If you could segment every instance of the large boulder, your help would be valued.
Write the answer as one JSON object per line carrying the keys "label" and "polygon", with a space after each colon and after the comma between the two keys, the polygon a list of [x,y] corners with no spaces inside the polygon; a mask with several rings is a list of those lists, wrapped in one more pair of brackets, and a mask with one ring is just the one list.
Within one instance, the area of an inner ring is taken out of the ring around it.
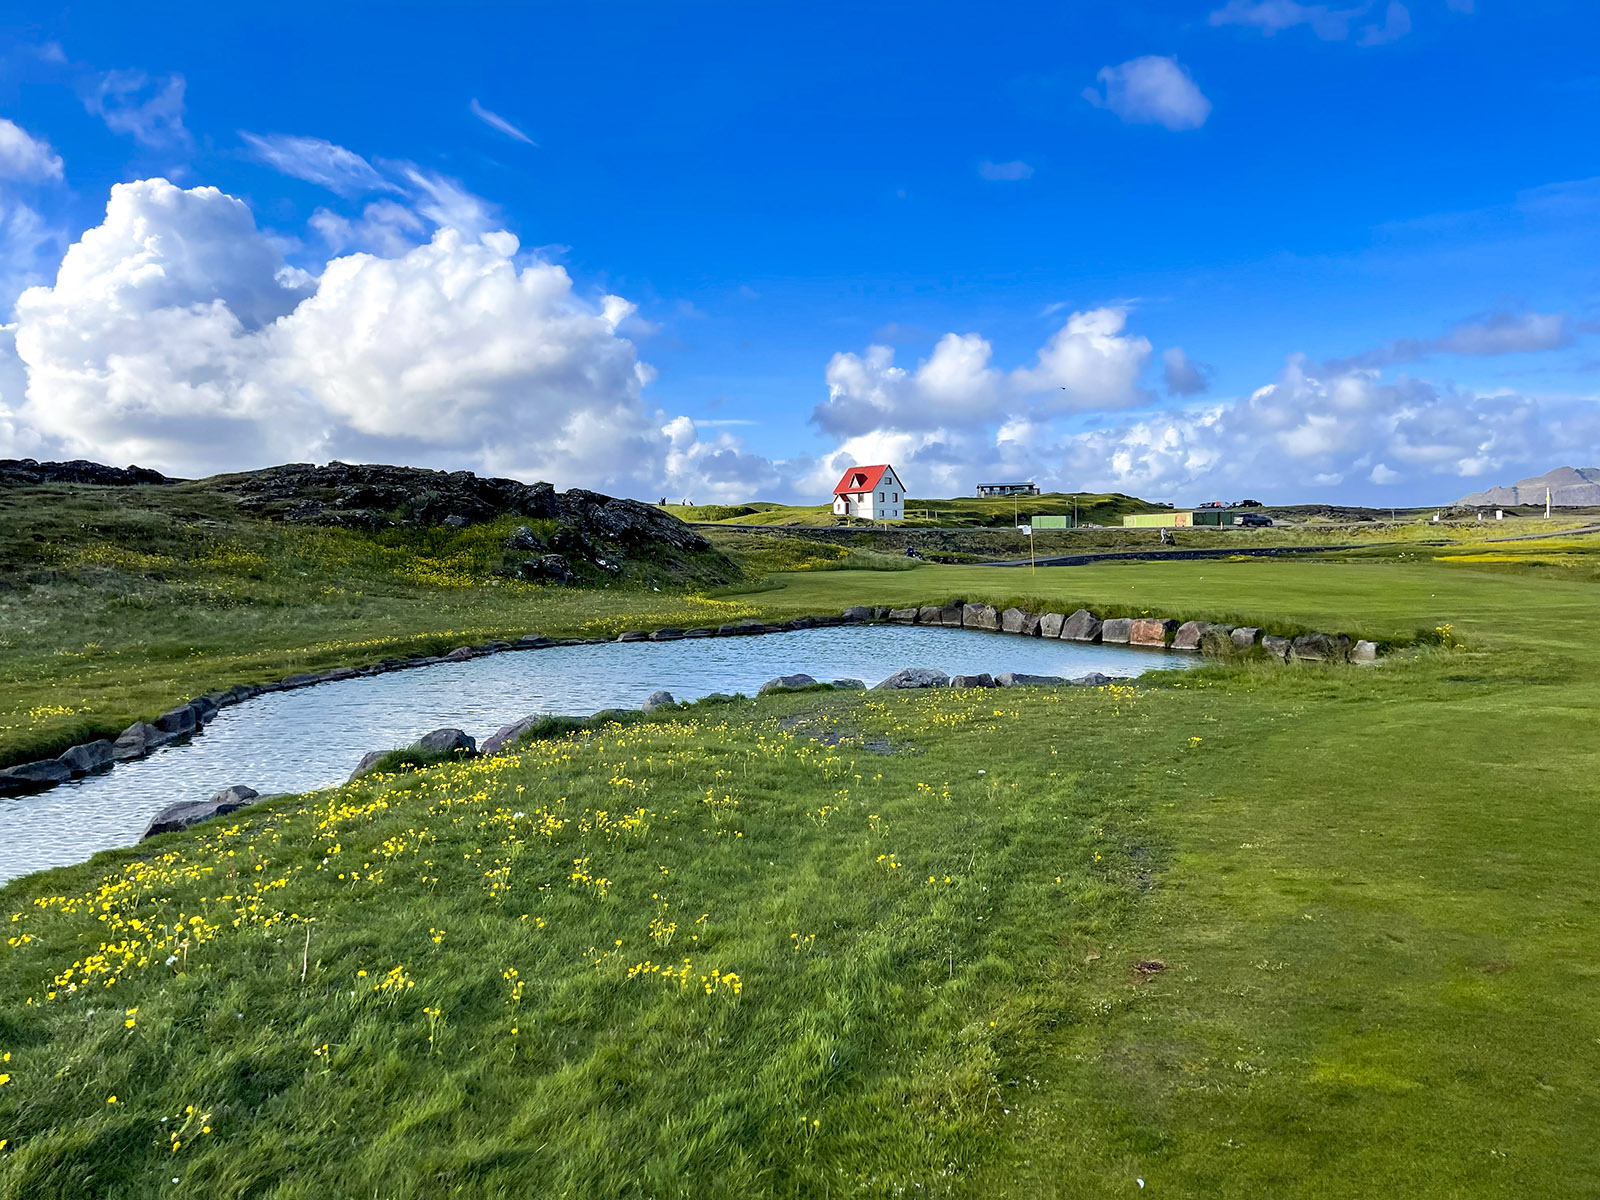
{"label": "large boulder", "polygon": [[1073,678],[1068,681],[1072,686],[1097,687],[1102,687],[1115,682],[1114,678],[1099,672],[1091,672],[1082,676]]}
{"label": "large boulder", "polygon": [[1178,629],[1178,621],[1169,619],[1141,618],[1134,620],[1130,628],[1129,637],[1129,644],[1154,647],[1166,647]]}
{"label": "large boulder", "polygon": [[941,688],[949,685],[948,674],[935,669],[910,667],[895,672],[875,686],[873,690],[894,689]]}
{"label": "large boulder", "polygon": [[106,738],[72,747],[58,758],[76,777],[110,766],[114,760],[114,744]]}
{"label": "large boulder", "polygon": [[940,611],[940,623],[945,627],[959,628],[963,626],[966,604],[961,600],[955,600],[943,606]]}
{"label": "large boulder", "polygon": [[942,624],[942,610],[940,606],[934,605],[925,605],[917,609],[916,624],[937,625]]}
{"label": "large boulder", "polygon": [[1031,614],[1017,607],[1010,607],[1000,615],[1000,628],[1002,632],[1013,634],[1019,634],[1023,633]]}
{"label": "large boulder", "polygon": [[844,609],[841,615],[844,620],[851,622],[860,622],[869,620],[873,618],[873,608],[864,606],[852,606]]}
{"label": "large boulder", "polygon": [[543,719],[543,714],[534,714],[502,727],[482,743],[481,751],[484,756],[496,756],[513,746],[525,736],[532,727]]}
{"label": "large boulder", "polygon": [[987,673],[956,675],[951,678],[949,686],[954,689],[992,688],[997,686],[995,679]]}
{"label": "large boulder", "polygon": [[113,744],[113,760],[126,761],[140,758],[176,740],[175,735],[169,734],[146,722],[137,722],[122,733]]}
{"label": "large boulder", "polygon": [[1001,627],[1001,614],[991,605],[980,603],[970,603],[962,605],[962,616],[960,624],[965,627],[997,632]]}
{"label": "large boulder", "polygon": [[1026,613],[1022,627],[1018,632],[1023,636],[1034,637],[1039,636],[1042,625],[1043,615],[1034,613]]}
{"label": "large boulder", "polygon": [[1200,639],[1200,650],[1207,655],[1213,657],[1227,657],[1237,652],[1232,638],[1233,627],[1223,623],[1213,623],[1207,625]]}
{"label": "large boulder", "polygon": [[194,733],[199,724],[195,709],[188,705],[167,711],[151,722],[162,732],[178,736]]}
{"label": "large boulder", "polygon": [[72,778],[72,770],[57,758],[27,763],[0,770],[0,796],[14,795],[46,789],[68,781]]}
{"label": "large boulder", "polygon": [[665,690],[657,690],[648,697],[641,706],[641,711],[648,713],[664,708],[675,707],[677,703],[671,693]]}
{"label": "large boulder", "polygon": [[1110,618],[1100,623],[1100,641],[1107,644],[1121,644],[1125,645],[1129,643],[1133,621],[1129,618]]}
{"label": "large boulder", "polygon": [[1289,639],[1273,635],[1264,635],[1261,640],[1261,646],[1266,653],[1282,661],[1287,661],[1290,653],[1291,644]]}
{"label": "large boulder", "polygon": [[1044,638],[1056,639],[1062,637],[1062,631],[1067,619],[1063,613],[1045,613],[1039,620],[1038,635]]}
{"label": "large boulder", "polygon": [[619,642],[636,642],[648,640],[649,634],[644,631],[631,630],[620,633],[615,640]]}
{"label": "large boulder", "polygon": [[417,750],[430,754],[463,752],[470,755],[476,753],[476,743],[474,738],[457,728],[446,727],[434,730],[422,736],[414,745]]}
{"label": "large boulder", "polygon": [[1378,647],[1375,642],[1368,640],[1357,640],[1351,649],[1349,659],[1353,663],[1365,665],[1375,663],[1378,657]]}
{"label": "large boulder", "polygon": [[1347,635],[1313,632],[1296,637],[1291,644],[1290,655],[1295,661],[1342,662],[1348,660],[1352,641]]}
{"label": "large boulder", "polygon": [[865,681],[858,679],[849,677],[833,680],[831,686],[837,690],[865,690],[866,686]]}
{"label": "large boulder", "polygon": [[[1104,636],[1104,621],[1088,610],[1080,608],[1063,621],[1059,634],[1060,639],[1088,643],[1103,641],[1118,641],[1116,637],[1108,638]],[[1126,642],[1127,624],[1119,625],[1122,635],[1120,640]]]}
{"label": "large boulder", "polygon": [[1201,648],[1201,642],[1209,627],[1209,622],[1191,620],[1180,625],[1173,638],[1171,648],[1175,650],[1198,652]]}
{"label": "large boulder", "polygon": [[760,686],[758,693],[764,695],[774,692],[804,688],[816,685],[818,681],[812,676],[802,673],[796,673],[776,677],[767,681]]}
{"label": "large boulder", "polygon": [[188,828],[202,821],[237,811],[258,799],[260,794],[246,786],[234,786],[215,793],[208,800],[175,803],[164,808],[152,819],[143,836],[147,838]]}
{"label": "large boulder", "polygon": [[670,627],[653,631],[649,636],[649,640],[659,642],[681,640],[685,637],[685,630]]}
{"label": "large boulder", "polygon": [[1234,628],[1230,635],[1233,646],[1240,651],[1249,651],[1261,640],[1262,630],[1258,627],[1245,626]]}
{"label": "large boulder", "polygon": [[907,624],[913,624],[917,621],[918,612],[916,608],[889,609],[888,620],[894,623]]}
{"label": "large boulder", "polygon": [[1037,675],[1015,672],[1004,672],[995,677],[996,684],[1001,687],[1036,686],[1055,686],[1066,682],[1064,678],[1057,676]]}

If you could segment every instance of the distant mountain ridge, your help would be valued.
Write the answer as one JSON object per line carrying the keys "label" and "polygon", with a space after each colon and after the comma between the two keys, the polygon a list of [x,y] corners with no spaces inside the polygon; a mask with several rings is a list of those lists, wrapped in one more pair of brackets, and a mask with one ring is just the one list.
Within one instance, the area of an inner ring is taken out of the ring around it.
{"label": "distant mountain ridge", "polygon": [[1562,466],[1540,476],[1521,480],[1509,486],[1495,487],[1463,497],[1457,504],[1465,506],[1498,506],[1541,505],[1545,503],[1547,491],[1554,506],[1600,506],[1600,468],[1577,468]]}

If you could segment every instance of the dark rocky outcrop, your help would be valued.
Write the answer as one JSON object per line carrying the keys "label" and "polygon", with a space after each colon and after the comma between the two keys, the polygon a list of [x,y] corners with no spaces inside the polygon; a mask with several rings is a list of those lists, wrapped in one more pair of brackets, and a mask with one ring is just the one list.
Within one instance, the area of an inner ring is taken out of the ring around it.
{"label": "dark rocky outcrop", "polygon": [[72,779],[72,770],[59,759],[48,759],[14,766],[0,771],[0,797],[23,794],[47,789]]}
{"label": "dark rocky outcrop", "polygon": [[176,735],[166,733],[150,723],[136,722],[123,732],[113,744],[113,757],[115,761],[127,761],[143,757],[156,749],[169,744],[176,739]]}
{"label": "dark rocky outcrop", "polygon": [[534,714],[502,727],[482,744],[481,751],[485,756],[495,756],[514,746],[537,724],[544,719],[543,714]]}
{"label": "dark rocky outcrop", "polygon": [[981,673],[977,674],[967,674],[952,676],[949,687],[956,689],[991,688],[998,686],[994,678],[989,673]]}
{"label": "dark rocky outcrop", "polygon": [[434,730],[422,736],[415,744],[416,749],[424,753],[434,754],[462,752],[468,755],[476,754],[476,740],[458,728],[446,727]]}
{"label": "dark rocky outcrop", "polygon": [[1063,677],[1031,674],[1016,672],[1004,672],[994,677],[996,684],[1001,687],[1036,686],[1055,686],[1066,682]]}
{"label": "dark rocky outcrop", "polygon": [[165,807],[153,818],[143,835],[146,839],[165,833],[186,829],[202,821],[234,812],[256,801],[260,796],[254,789],[244,786],[234,786],[215,793],[206,801],[181,802]]}
{"label": "dark rocky outcrop", "polygon": [[1347,635],[1312,632],[1294,638],[1290,647],[1290,658],[1300,661],[1329,662],[1343,662],[1349,659],[1352,641]]}
{"label": "dark rocky outcrop", "polygon": [[112,467],[85,460],[54,462],[41,462],[31,459],[0,459],[0,486],[33,486],[56,483],[83,484],[106,486],[165,485],[180,482],[153,470],[132,466],[125,468]]}
{"label": "dark rocky outcrop", "polygon": [[1261,638],[1261,646],[1265,652],[1281,661],[1287,661],[1290,651],[1291,644],[1289,639],[1272,635],[1266,635]]}
{"label": "dark rocky outcrop", "polygon": [[114,760],[114,745],[110,740],[101,739],[96,741],[72,747],[61,755],[59,759],[71,772],[76,777],[110,766]]}
{"label": "dark rocky outcrop", "polygon": [[889,690],[900,689],[935,688],[948,686],[950,681],[946,673],[935,669],[910,667],[897,671],[876,685],[873,690],[885,689]]}
{"label": "dark rocky outcrop", "polygon": [[815,686],[819,682],[812,676],[802,673],[796,673],[777,677],[767,681],[760,686],[758,693],[763,695],[775,692]]}

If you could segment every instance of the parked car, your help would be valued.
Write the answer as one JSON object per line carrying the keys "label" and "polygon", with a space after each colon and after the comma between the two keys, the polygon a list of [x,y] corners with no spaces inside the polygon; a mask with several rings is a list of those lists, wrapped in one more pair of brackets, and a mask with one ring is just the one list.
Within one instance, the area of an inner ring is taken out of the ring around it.
{"label": "parked car", "polygon": [[1234,524],[1239,526],[1254,527],[1271,527],[1274,523],[1271,517],[1261,513],[1252,512],[1234,516]]}

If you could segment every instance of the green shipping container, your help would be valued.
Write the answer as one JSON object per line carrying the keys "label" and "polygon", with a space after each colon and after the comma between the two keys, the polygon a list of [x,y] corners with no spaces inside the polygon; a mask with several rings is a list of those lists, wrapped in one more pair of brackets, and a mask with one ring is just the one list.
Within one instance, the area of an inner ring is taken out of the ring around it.
{"label": "green shipping container", "polygon": [[1066,529],[1070,527],[1070,518],[1065,515],[1040,515],[1032,518],[1032,526],[1036,529]]}
{"label": "green shipping container", "polygon": [[1165,512],[1133,514],[1124,516],[1124,527],[1158,528],[1163,527],[1175,528],[1188,527],[1190,523],[1190,513],[1186,512],[1169,511]]}
{"label": "green shipping container", "polygon": [[[1225,522],[1225,509],[1204,509],[1194,511],[1191,515],[1191,523],[1195,526],[1222,526]],[[1226,523],[1231,525],[1231,513],[1226,516]]]}

